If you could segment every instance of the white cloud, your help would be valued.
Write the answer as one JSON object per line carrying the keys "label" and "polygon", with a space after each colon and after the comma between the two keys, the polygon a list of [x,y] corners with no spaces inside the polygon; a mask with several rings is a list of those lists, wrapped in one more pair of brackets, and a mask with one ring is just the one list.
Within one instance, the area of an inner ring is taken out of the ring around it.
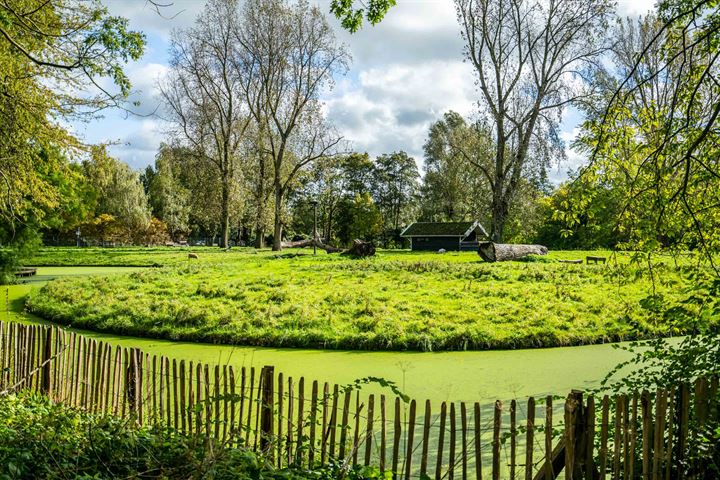
{"label": "white cloud", "polygon": [[391,65],[386,68],[370,68],[359,73],[357,82],[343,82],[326,104],[330,120],[334,122],[347,139],[351,140],[355,149],[375,155],[403,149],[420,161],[422,157],[422,147],[430,124],[450,109],[465,115],[473,113],[474,92],[472,68],[460,61],[432,61],[420,64]]}
{"label": "white cloud", "polygon": [[[354,58],[348,77],[338,78],[336,88],[325,95],[325,111],[345,137],[352,140],[354,148],[376,155],[403,149],[420,161],[429,124],[448,110],[455,110],[467,116],[476,112],[477,91],[472,67],[463,62],[463,45],[453,0],[398,0],[398,5],[390,10],[385,19],[376,26],[365,25],[356,35],[342,30],[337,19],[329,18],[340,40],[346,43]],[[167,72],[169,38],[173,28],[189,27],[206,2],[199,0],[175,0],[158,15],[146,0],[103,0],[113,14],[129,18],[131,28],[142,30],[148,37],[147,54],[142,60],[128,66],[127,71],[136,92],[131,100],[141,101],[141,106],[134,109],[143,114],[151,113],[158,106],[156,79]],[[156,150],[163,138],[159,120],[110,112],[106,118],[76,128],[88,142],[119,141],[110,151],[137,168],[153,162]],[[643,15],[653,8],[654,0],[619,0],[618,15]],[[568,144],[573,139],[580,119],[570,113],[563,118],[563,138]],[[583,160],[569,149],[567,166],[561,165],[553,176],[562,179],[568,167],[574,167]],[[328,12],[330,0],[316,0],[322,11]]]}

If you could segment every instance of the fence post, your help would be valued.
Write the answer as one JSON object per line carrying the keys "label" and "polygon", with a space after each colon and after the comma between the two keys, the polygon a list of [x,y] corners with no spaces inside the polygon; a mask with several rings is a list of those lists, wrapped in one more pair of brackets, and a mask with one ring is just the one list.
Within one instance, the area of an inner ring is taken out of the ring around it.
{"label": "fence post", "polygon": [[137,403],[136,380],[136,374],[137,350],[134,348],[130,348],[128,362],[126,366],[126,378],[125,387],[129,413],[130,412],[136,412]]}
{"label": "fence post", "polygon": [[44,346],[41,360],[42,370],[40,390],[44,395],[50,395],[51,361],[50,361],[52,354],[52,328],[45,328]]}
{"label": "fence post", "polygon": [[265,366],[262,370],[261,414],[260,425],[260,445],[261,451],[266,452],[270,457],[269,459],[272,463],[272,450],[270,446],[273,435],[273,407],[274,385],[274,366]]}

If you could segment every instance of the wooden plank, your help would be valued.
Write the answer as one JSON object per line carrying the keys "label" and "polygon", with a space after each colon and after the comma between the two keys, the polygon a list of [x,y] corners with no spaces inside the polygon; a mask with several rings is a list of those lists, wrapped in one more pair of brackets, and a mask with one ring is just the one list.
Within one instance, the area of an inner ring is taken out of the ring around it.
{"label": "wooden plank", "polygon": [[643,479],[648,480],[651,478],[651,446],[652,424],[651,402],[649,392],[647,391],[643,391],[641,397],[642,421],[642,475]]}
{"label": "wooden plank", "polygon": [[242,366],[241,369],[241,378],[240,399],[240,403],[238,415],[239,430],[238,435],[238,444],[241,441],[243,428],[249,427],[249,423],[245,424],[243,423],[246,392],[247,376],[246,367]]}
{"label": "wooden plank", "polygon": [[260,413],[260,449],[268,462],[273,465],[273,454],[272,443],[274,436],[274,379],[275,375],[273,366],[264,366],[262,370],[262,389],[259,398],[261,408]]}
{"label": "wooden plank", "polygon": [[160,355],[159,362],[159,388],[158,392],[159,404],[159,418],[161,422],[165,422],[165,383],[166,379],[165,372],[165,364],[164,357]]}
{"label": "wooden plank", "polygon": [[380,468],[381,472],[385,472],[387,466],[386,463],[386,451],[387,447],[386,438],[386,420],[387,422],[386,413],[386,399],[385,395],[381,395],[380,398],[381,425],[380,440]]}
{"label": "wooden plank", "polygon": [[245,424],[246,428],[246,440],[245,442],[246,446],[250,446],[250,438],[252,422],[253,400],[253,390],[255,382],[255,368],[251,366],[250,371],[248,390],[247,413],[247,420]]}
{"label": "wooden plank", "polygon": [[194,426],[194,409],[195,405],[194,388],[194,362],[190,361],[188,365],[187,392],[187,423],[188,433],[192,435],[195,431]]}
{"label": "wooden plank", "polygon": [[305,441],[303,437],[304,409],[304,402],[305,398],[304,391],[304,384],[305,382],[304,377],[300,377],[298,384],[298,408],[296,428],[297,432],[297,437],[295,459],[295,463],[298,467],[303,465],[303,445]]}
{"label": "wooden plank", "polygon": [[199,361],[195,368],[195,407],[194,411],[195,419],[195,435],[200,436],[202,435],[202,427],[203,423],[202,414],[203,410],[202,405],[202,365]]}
{"label": "wooden plank", "polygon": [[628,464],[628,470],[633,476],[635,471],[635,463],[637,439],[637,432],[638,424],[637,420],[638,400],[638,393],[633,393],[631,406],[630,421],[630,427],[629,425],[630,435],[629,452],[630,452]]}
{"label": "wooden plank", "polygon": [[342,415],[342,419],[340,435],[339,454],[339,460],[344,461],[345,459],[347,439],[349,416],[350,405],[351,395],[351,390],[345,390]]}
{"label": "wooden plank", "polygon": [[476,472],[476,480],[482,480],[482,465],[481,422],[481,410],[480,405],[477,401],[474,405],[474,444],[475,450]]}
{"label": "wooden plank", "polygon": [[446,402],[442,402],[441,405],[440,419],[438,439],[437,456],[436,461],[435,478],[442,478],[444,445],[446,422],[447,410],[447,406]]}
{"label": "wooden plank", "polygon": [[371,457],[373,445],[373,433],[374,424],[373,426],[374,416],[374,395],[370,393],[368,400],[367,421],[365,437],[365,450],[364,465],[367,466],[371,465]]}
{"label": "wooden plank", "polygon": [[406,444],[405,474],[406,480],[410,480],[412,472],[412,460],[414,448],[414,436],[416,417],[416,402],[413,398],[410,403],[408,426],[408,430]]}
{"label": "wooden plank", "polygon": [[328,419],[329,411],[329,386],[326,381],[323,385],[323,392],[320,401],[322,408],[322,417],[320,445],[321,456],[320,465],[325,465],[327,461],[327,445],[329,433],[328,429],[329,417]]}
{"label": "wooden plank", "polygon": [[456,461],[456,420],[455,403],[451,401],[449,412],[450,429],[449,448],[448,477],[449,480],[452,480],[454,477],[454,473]]}
{"label": "wooden plank", "polygon": [[308,458],[309,465],[312,469],[315,464],[316,438],[317,415],[318,403],[318,383],[315,379],[312,384],[310,410],[310,424]]}
{"label": "wooden plank", "polygon": [[353,465],[358,465],[358,453],[360,446],[360,420],[361,410],[360,393],[358,389],[355,396],[356,397],[355,408],[354,423],[353,438]]}
{"label": "wooden plank", "polygon": [[609,419],[609,397],[605,395],[602,401],[601,433],[599,456],[600,479],[603,480],[606,478],[607,466],[607,453],[608,449],[607,445],[608,441]]}
{"label": "wooden plank", "polygon": [[283,416],[284,400],[284,377],[282,372],[278,373],[277,404],[277,433],[275,438],[277,445],[277,460],[276,465],[278,468],[282,468],[283,458],[283,423],[285,419]]}
{"label": "wooden plank", "polygon": [[255,404],[255,423],[253,431],[254,437],[253,449],[257,452],[258,445],[258,441],[261,436],[259,435],[260,431],[260,424],[262,405],[262,399],[261,395],[263,390],[263,382],[264,378],[263,371],[265,369],[261,369],[258,378],[257,394]]}
{"label": "wooden plank", "polygon": [[463,402],[461,402],[461,437],[462,459],[462,478],[464,479],[468,478],[467,472],[468,470],[468,462],[467,439],[467,428],[468,428],[466,404]]}
{"label": "wooden plank", "polygon": [[[690,395],[689,384],[683,383],[680,389],[680,412],[678,416],[679,420],[678,425],[678,446],[677,453],[678,465],[685,460],[685,452],[687,451],[688,443],[689,420],[690,402]],[[683,469],[678,469],[678,478],[683,479],[684,475]]]}
{"label": "wooden plank", "polygon": [[287,463],[289,466],[293,464],[293,450],[292,446],[293,442],[293,423],[294,391],[294,386],[292,377],[288,377],[288,404],[287,427],[287,439],[286,443],[287,457]]}
{"label": "wooden plank", "polygon": [[[525,480],[533,480],[533,461],[535,418],[535,401],[534,397],[529,397],[527,405],[526,428],[526,441],[525,464]],[[477,431],[475,436],[478,436]]]}
{"label": "wooden plank", "polygon": [[93,379],[92,412],[97,413],[100,404],[101,388],[102,365],[104,350],[104,342],[100,342],[96,344],[95,355],[95,363]]}
{"label": "wooden plank", "polygon": [[510,406],[510,480],[516,480],[516,465],[517,443],[517,438],[516,411],[517,407],[516,400],[512,398]]}
{"label": "wooden plank", "polygon": [[624,398],[621,394],[615,397],[614,431],[613,448],[613,479],[619,479],[621,470],[622,422],[624,406],[623,400]]}
{"label": "wooden plank", "polygon": [[426,400],[425,405],[422,440],[422,448],[421,459],[420,474],[421,478],[427,475],[428,458],[429,448],[429,441],[431,413],[431,404],[430,400]]}
{"label": "wooden plank", "polygon": [[228,431],[228,425],[229,421],[228,414],[229,403],[228,398],[229,394],[228,389],[228,379],[227,364],[224,364],[222,368],[223,401],[223,410],[222,433],[222,442],[225,443],[227,439]]}
{"label": "wooden plank", "polygon": [[623,478],[628,478],[632,477],[631,470],[629,469],[630,459],[634,454],[634,452],[630,451],[630,438],[631,434],[630,430],[629,419],[630,399],[627,395],[623,394],[623,406],[622,419],[623,439],[622,443],[623,457],[622,461],[623,467]]}
{"label": "wooden plank", "polygon": [[[329,438],[329,458],[335,458],[336,438],[338,419],[339,387],[336,383],[333,388],[331,416]],[[381,400],[382,408],[384,409],[384,397]],[[382,461],[380,467],[382,470]],[[384,410],[383,411],[384,416]]]}
{"label": "wooden plank", "polygon": [[585,480],[594,480],[595,465],[594,458],[595,421],[595,398],[591,395],[587,398],[585,416],[586,424],[586,429],[585,462]]}
{"label": "wooden plank", "polygon": [[75,406],[79,406],[79,401],[80,385],[82,381],[81,375],[82,355],[84,351],[82,338],[78,336],[77,341],[74,358],[73,376],[74,384],[71,396],[71,404]]}
{"label": "wooden plank", "polygon": [[[674,417],[676,392],[673,390],[668,393],[667,418],[667,445],[665,462],[666,460],[665,480],[671,480],[671,476],[673,461],[673,441],[675,432]],[[630,478],[627,475],[626,478]]]}
{"label": "wooden plank", "polygon": [[709,414],[708,382],[705,377],[700,377],[696,379],[694,387],[695,392],[694,399],[694,417],[699,426],[702,428],[707,422]]}
{"label": "wooden plank", "polygon": [[[238,432],[236,422],[236,413],[238,401],[237,394],[237,388],[235,374],[233,366],[229,364],[228,368],[229,370],[229,385],[231,398],[230,417],[230,425],[231,445],[236,437]],[[278,445],[279,443],[279,448],[282,448],[282,444],[279,437]]]}
{"label": "wooden plank", "polygon": [[209,366],[206,363],[203,367],[204,404],[204,413],[205,433],[206,437],[210,438],[212,433],[211,425],[214,419],[212,412],[212,407],[211,386]]}
{"label": "wooden plank", "polygon": [[667,406],[667,394],[665,390],[659,389],[656,393],[654,442],[652,468],[652,476],[653,480],[662,480],[663,474],[664,442],[666,408]]}
{"label": "wooden plank", "polygon": [[551,480],[555,478],[555,475],[553,471],[553,453],[552,440],[553,418],[553,398],[549,394],[546,398],[545,417],[545,476],[546,480]]}
{"label": "wooden plank", "polygon": [[[154,353],[152,357],[151,368],[151,373],[152,377],[151,384],[151,394],[152,416],[153,422],[157,422],[158,418],[157,386],[158,382],[158,372],[157,357]],[[191,371],[191,377],[192,375],[192,369]]]}
{"label": "wooden plank", "polygon": [[113,373],[114,380],[113,383],[113,414],[117,416],[119,412],[120,407],[121,389],[120,381],[121,363],[121,347],[116,345],[115,355],[115,359]]}
{"label": "wooden plank", "polygon": [[572,480],[575,478],[576,454],[576,429],[578,422],[578,416],[581,400],[576,391],[572,391],[567,397],[564,408],[564,414],[563,435],[565,447],[564,460],[564,476],[566,480]]}
{"label": "wooden plank", "polygon": [[214,378],[213,386],[214,406],[212,416],[214,424],[214,439],[220,439],[221,415],[221,410],[220,406],[221,394],[220,370],[219,365],[215,364],[213,370],[213,380]]}
{"label": "wooden plank", "polygon": [[400,472],[398,469],[399,459],[399,454],[401,434],[402,430],[401,423],[401,411],[400,398],[396,397],[395,401],[394,422],[393,452],[392,459],[392,470],[395,475],[399,476]]}
{"label": "wooden plank", "polygon": [[103,403],[102,407],[103,413],[107,413],[111,410],[112,394],[111,396],[112,388],[112,348],[108,343],[106,346],[106,357],[104,369],[104,386],[105,390]]}
{"label": "wooden plank", "polygon": [[171,381],[172,385],[173,407],[173,421],[172,425],[176,429],[180,427],[179,412],[179,397],[180,393],[179,388],[179,379],[177,361],[174,357],[172,360],[172,376]]}
{"label": "wooden plank", "polygon": [[[182,433],[187,433],[187,416],[186,393],[186,369],[185,360],[181,360],[179,363],[179,400],[180,418],[181,422],[180,424]],[[176,379],[176,384],[178,383]]]}

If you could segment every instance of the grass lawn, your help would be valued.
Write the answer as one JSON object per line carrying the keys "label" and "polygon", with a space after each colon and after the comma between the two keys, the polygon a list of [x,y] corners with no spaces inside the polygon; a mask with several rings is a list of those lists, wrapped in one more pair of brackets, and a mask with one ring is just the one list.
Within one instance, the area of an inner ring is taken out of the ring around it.
{"label": "grass lawn", "polygon": [[[199,252],[200,260],[187,260],[187,249],[44,249],[33,263],[80,264],[166,265],[123,275],[69,278],[53,281],[29,297],[28,308],[38,316],[77,327],[122,334],[193,341],[247,345],[383,350],[447,350],[560,346],[679,334],[688,330],[685,326],[673,324],[646,307],[654,302],[642,301],[652,293],[652,283],[645,268],[630,265],[628,253],[615,255],[607,266],[558,264],[557,259],[584,258],[587,252],[555,252],[538,262],[483,263],[475,253],[415,253],[404,251],[381,251],[375,258],[363,260],[296,250],[277,253],[238,248],[228,253],[209,248],[188,250]],[[655,266],[655,294],[670,303],[683,297],[685,267],[666,261]]]}

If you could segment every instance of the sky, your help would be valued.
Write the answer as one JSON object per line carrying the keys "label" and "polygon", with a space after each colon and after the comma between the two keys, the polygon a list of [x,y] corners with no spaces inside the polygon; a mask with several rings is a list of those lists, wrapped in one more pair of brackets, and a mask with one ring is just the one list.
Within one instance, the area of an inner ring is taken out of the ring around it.
{"label": "sky", "polygon": [[[374,27],[366,25],[357,33],[351,34],[340,28],[338,21],[328,16],[339,40],[346,44],[354,59],[346,76],[336,78],[334,88],[323,97],[328,117],[355,151],[368,152],[372,157],[400,150],[408,152],[422,168],[422,147],[427,137],[429,125],[451,109],[469,117],[477,110],[478,93],[472,68],[463,58],[463,43],[452,0],[399,0],[382,22]],[[199,0],[175,0],[158,15],[146,0],[103,0],[112,14],[128,17],[132,29],[143,31],[147,38],[146,53],[140,60],[129,64],[126,70],[134,86],[131,100],[140,102],[140,107],[131,107],[138,115],[108,110],[103,117],[71,126],[86,143],[111,143],[110,153],[138,170],[153,163],[157,149],[164,138],[162,121],[156,114],[160,104],[155,84],[168,70],[170,38],[173,29],[190,26],[206,2]],[[618,13],[623,16],[643,15],[653,8],[654,0],[618,0]],[[556,164],[550,173],[550,179],[556,183],[565,178],[568,170],[579,165],[584,159],[568,147],[566,161]],[[562,138],[569,145],[582,119],[576,111],[567,110],[562,117]],[[315,0],[322,10],[329,13],[329,0]]]}

